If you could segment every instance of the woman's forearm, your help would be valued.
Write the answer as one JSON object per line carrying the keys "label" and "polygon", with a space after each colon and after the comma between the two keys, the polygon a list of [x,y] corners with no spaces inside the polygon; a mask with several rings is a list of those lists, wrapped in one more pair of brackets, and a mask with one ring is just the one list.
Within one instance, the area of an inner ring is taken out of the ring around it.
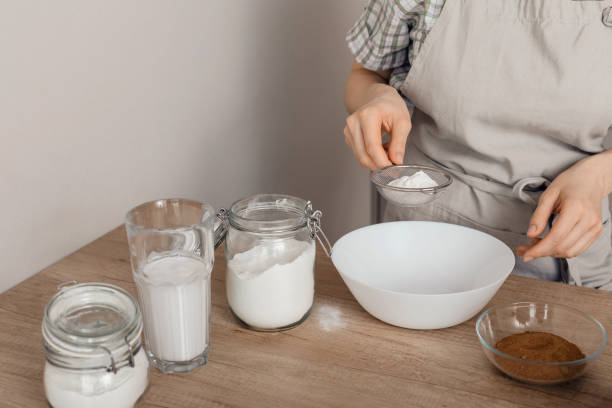
{"label": "woman's forearm", "polygon": [[353,113],[360,107],[364,105],[382,92],[388,92],[391,88],[388,83],[390,71],[372,71],[365,68],[355,61],[351,67],[351,72],[348,78],[345,90],[345,105],[348,112]]}

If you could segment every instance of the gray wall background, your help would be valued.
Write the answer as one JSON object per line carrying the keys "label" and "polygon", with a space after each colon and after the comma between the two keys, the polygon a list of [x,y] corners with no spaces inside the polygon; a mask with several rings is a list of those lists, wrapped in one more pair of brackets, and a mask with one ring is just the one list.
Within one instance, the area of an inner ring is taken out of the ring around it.
{"label": "gray wall background", "polygon": [[371,220],[371,193],[366,171],[361,169],[345,146],[342,132],[344,124],[343,88],[351,59],[343,37],[362,9],[363,1],[339,0],[330,1],[244,0],[225,1],[191,0],[171,1],[153,0],[57,1],[5,0],[0,7],[0,50],[0,138],[0,193],[2,217],[0,291],[5,290],[122,223],[126,210],[141,202],[161,197],[182,196],[208,201],[216,207],[227,206],[237,198],[260,192],[284,192],[307,198],[324,211],[324,227],[332,239]]}

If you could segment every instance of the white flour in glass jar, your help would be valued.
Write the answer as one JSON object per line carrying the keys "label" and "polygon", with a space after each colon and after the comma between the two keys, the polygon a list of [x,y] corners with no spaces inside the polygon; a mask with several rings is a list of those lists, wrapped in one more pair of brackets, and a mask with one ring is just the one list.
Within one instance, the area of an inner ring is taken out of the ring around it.
{"label": "white flour in glass jar", "polygon": [[227,273],[226,286],[228,302],[234,314],[246,324],[259,329],[275,329],[285,327],[298,322],[308,313],[313,304],[314,290],[314,266],[316,250],[314,241],[307,242],[294,239],[285,239],[281,240],[273,240],[268,244],[262,243],[249,250],[237,254],[227,262]]}
{"label": "white flour in glass jar", "polygon": [[208,321],[210,272],[203,261],[196,257],[176,255],[157,258],[146,264],[141,272],[134,277],[139,291],[147,343],[150,352],[158,359],[178,362],[189,361],[201,355],[208,348]]}
{"label": "white flour in glass jar", "polygon": [[90,408],[131,408],[145,391],[148,384],[148,372],[149,364],[142,347],[134,357],[134,367],[127,366],[119,369],[116,374],[105,369],[91,370],[73,370],[56,366],[49,363],[45,364],[44,377],[44,383],[46,398],[54,408],[73,408],[77,407]]}

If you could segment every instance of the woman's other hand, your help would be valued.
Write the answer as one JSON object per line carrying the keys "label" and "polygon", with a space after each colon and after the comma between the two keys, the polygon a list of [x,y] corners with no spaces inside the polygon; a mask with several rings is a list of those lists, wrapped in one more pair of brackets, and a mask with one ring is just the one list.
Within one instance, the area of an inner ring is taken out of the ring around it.
{"label": "woman's other hand", "polygon": [[[550,256],[558,258],[571,258],[580,255],[602,234],[602,224],[601,211],[602,201],[610,192],[612,173],[612,150],[582,160],[558,176],[542,194],[537,207],[532,216],[527,236],[532,239],[531,245],[519,246],[515,251],[527,262],[540,257]],[[551,214],[558,214],[557,218],[549,232],[541,239],[537,238],[546,228]]]}
{"label": "woman's other hand", "polygon": [[[347,84],[345,100],[348,110],[352,113],[346,120],[344,131],[345,140],[352,150],[362,167],[374,170],[394,164],[403,164],[406,140],[411,129],[411,117],[405,102],[397,90],[385,83],[385,77],[388,73],[370,71],[355,63]],[[391,139],[387,152],[383,146],[382,139],[383,134],[390,134]]]}

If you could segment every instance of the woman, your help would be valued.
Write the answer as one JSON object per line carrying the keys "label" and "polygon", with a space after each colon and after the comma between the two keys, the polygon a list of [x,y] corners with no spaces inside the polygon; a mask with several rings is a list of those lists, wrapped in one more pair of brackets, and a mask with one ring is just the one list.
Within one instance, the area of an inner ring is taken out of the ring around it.
{"label": "woman", "polygon": [[[612,262],[608,196],[612,191],[612,151],[605,151],[602,145],[612,123],[612,0],[431,0],[371,0],[360,19],[346,37],[355,59],[346,87],[345,103],[350,114],[343,134],[362,166],[373,170],[396,163],[425,164],[444,168],[456,178],[448,192],[431,205],[409,209],[389,208],[386,219],[436,220],[465,225],[495,235],[517,251],[517,274],[612,290]],[[387,150],[383,147],[381,136],[386,133],[392,136]],[[408,108],[407,101],[415,106],[412,116]]]}

